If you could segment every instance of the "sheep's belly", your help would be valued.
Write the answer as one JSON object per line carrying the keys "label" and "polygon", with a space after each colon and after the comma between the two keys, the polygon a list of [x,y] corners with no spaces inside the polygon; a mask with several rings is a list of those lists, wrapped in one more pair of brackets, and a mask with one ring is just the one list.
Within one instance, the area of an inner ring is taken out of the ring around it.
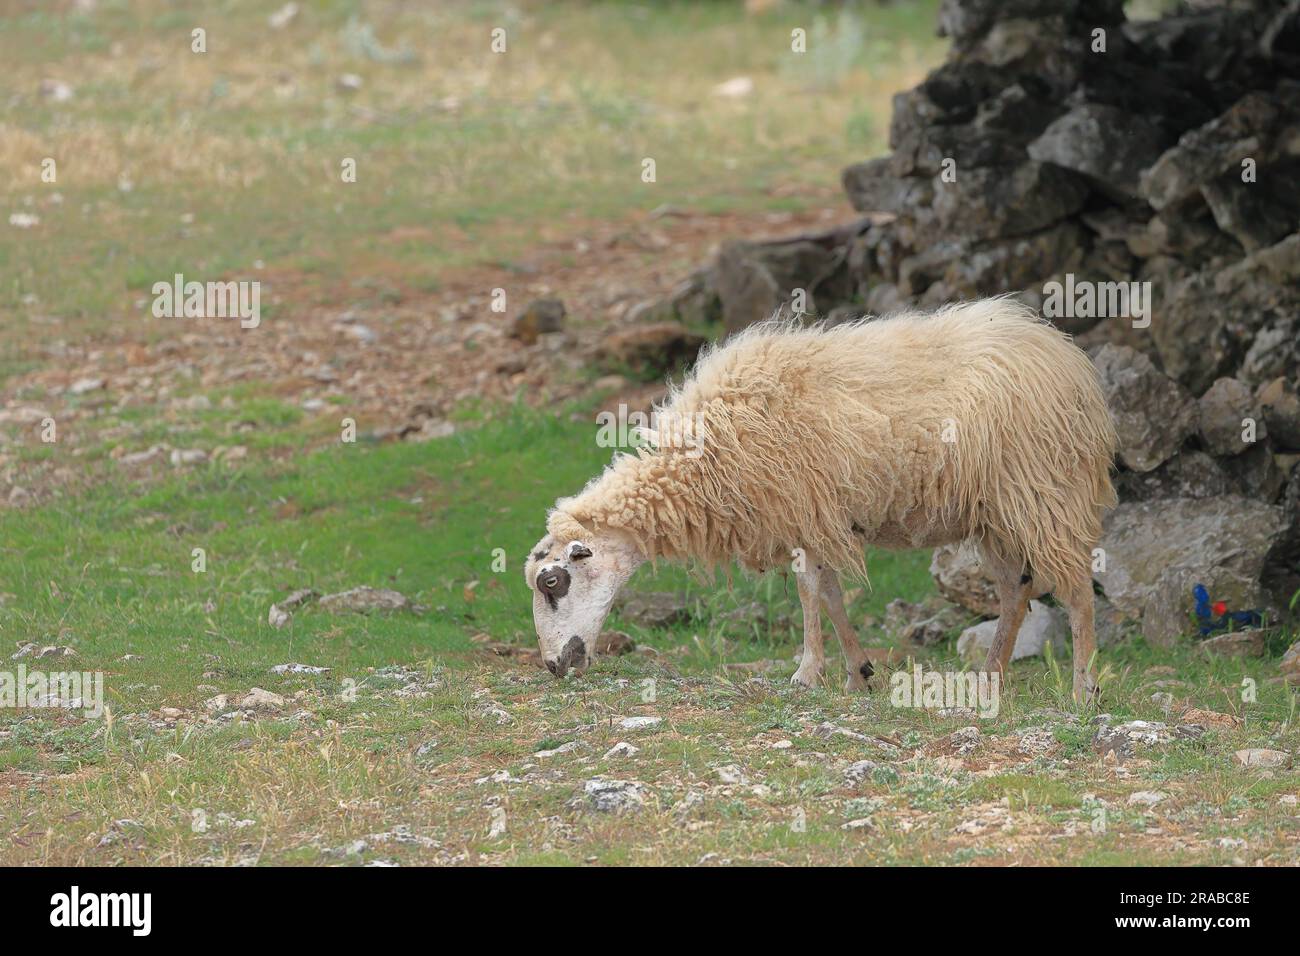
{"label": "sheep's belly", "polygon": [[882,522],[866,533],[868,545],[895,550],[918,548],[932,548],[940,545],[963,540],[969,535],[966,529],[951,527],[919,515],[916,520],[899,522],[890,520]]}

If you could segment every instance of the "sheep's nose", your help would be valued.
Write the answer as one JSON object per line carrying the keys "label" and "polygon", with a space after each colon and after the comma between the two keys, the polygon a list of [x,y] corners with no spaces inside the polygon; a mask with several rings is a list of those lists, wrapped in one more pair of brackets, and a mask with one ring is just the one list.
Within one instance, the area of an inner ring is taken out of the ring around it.
{"label": "sheep's nose", "polygon": [[560,678],[564,676],[567,671],[568,667],[567,663],[555,660],[546,660],[546,667],[555,677]]}

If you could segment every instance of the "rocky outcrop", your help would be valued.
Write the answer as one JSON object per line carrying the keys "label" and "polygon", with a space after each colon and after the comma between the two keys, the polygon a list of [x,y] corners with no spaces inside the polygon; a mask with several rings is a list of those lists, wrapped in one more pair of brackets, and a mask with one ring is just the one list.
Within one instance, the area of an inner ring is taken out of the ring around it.
{"label": "rocky outcrop", "polygon": [[[1236,609],[1284,607],[1300,583],[1300,195],[1300,5],[1292,0],[1197,2],[1153,20],[1127,21],[1122,0],[942,0],[938,28],[953,43],[948,59],[919,85],[894,97],[889,155],[850,165],[841,177],[848,202],[861,216],[839,229],[764,243],[726,243],[700,284],[716,292],[728,331],[784,310],[830,321],[993,294],[1013,293],[1070,334],[1093,356],[1119,435],[1117,487],[1123,504],[1107,525],[1106,571],[1097,573],[1115,634],[1134,625],[1159,643],[1192,631],[1193,583]],[[982,616],[997,614],[991,587],[970,555],[940,548],[931,568],[941,594]]]}

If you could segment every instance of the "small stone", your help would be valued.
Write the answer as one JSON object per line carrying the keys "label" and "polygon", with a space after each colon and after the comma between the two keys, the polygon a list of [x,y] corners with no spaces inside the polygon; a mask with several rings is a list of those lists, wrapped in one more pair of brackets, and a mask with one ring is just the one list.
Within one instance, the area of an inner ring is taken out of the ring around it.
{"label": "small stone", "polygon": [[1261,629],[1248,629],[1243,631],[1231,632],[1214,636],[1198,642],[1197,649],[1208,656],[1234,657],[1263,657],[1266,650],[1264,634]]}
{"label": "small stone", "polygon": [[342,592],[326,595],[320,598],[319,604],[321,608],[336,613],[346,611],[361,613],[368,613],[374,611],[402,610],[410,607],[410,603],[406,597],[400,593],[389,589],[378,589],[367,586],[362,586]]}
{"label": "small stone", "polygon": [[70,394],[79,396],[105,387],[105,381],[101,378],[83,378],[77,380],[69,386],[68,391]]}
{"label": "small stone", "polygon": [[268,16],[268,25],[273,29],[279,30],[289,25],[299,12],[299,4],[296,2],[289,2]]}
{"label": "small stone", "polygon": [[538,299],[528,304],[525,308],[514,320],[509,335],[527,345],[535,344],[541,335],[558,332],[563,329],[566,312],[565,304],[560,299]]}
{"label": "small stone", "polygon": [[579,748],[580,744],[578,741],[569,741],[555,748],[540,750],[534,753],[534,756],[540,759],[544,759],[563,754],[572,752]]}
{"label": "small stone", "polygon": [[287,663],[273,666],[271,672],[278,675],[292,674],[317,675],[322,675],[330,672],[331,668],[320,666],[316,666],[297,663]]}
{"label": "small stone", "polygon": [[748,784],[749,780],[742,768],[735,764],[731,764],[716,768],[715,772],[720,782],[725,785],[744,785]]}
{"label": "small stone", "polygon": [[728,98],[742,98],[750,95],[754,89],[754,81],[749,76],[738,76],[727,80],[713,87],[712,94],[719,97]]}
{"label": "small stone", "polygon": [[162,456],[166,450],[162,445],[154,445],[148,449],[136,452],[123,454],[118,460],[119,464],[127,466],[132,466],[149,462],[154,460]]}
{"label": "small stone", "polygon": [[641,782],[601,779],[591,779],[584,784],[583,795],[587,807],[597,812],[621,815],[639,810],[644,806],[649,791]]}
{"label": "small stone", "polygon": [[1166,723],[1135,720],[1113,726],[1103,723],[1094,736],[1094,745],[1101,755],[1112,754],[1121,760],[1135,754],[1138,749],[1159,746],[1171,741],[1174,737]]}
{"label": "small stone", "polygon": [[623,631],[602,631],[597,640],[595,650],[597,655],[608,656],[620,656],[634,651],[636,647],[634,640]]}
{"label": "small stone", "polygon": [[850,764],[844,771],[845,784],[850,787],[858,786],[870,777],[872,773],[879,766],[876,762],[868,760],[861,760]]}
{"label": "small stone", "polygon": [[1294,686],[1300,686],[1300,641],[1295,641],[1283,656],[1280,664],[1280,668],[1286,682]]}
{"label": "small stone", "polygon": [[41,81],[39,89],[42,96],[56,103],[66,102],[72,99],[74,95],[73,87],[64,81],[51,78],[46,78]]}
{"label": "small stone", "polygon": [[272,692],[254,686],[249,692],[237,701],[237,706],[242,708],[258,710],[258,709],[277,710],[283,707],[285,703],[285,698]]}
{"label": "small stone", "polygon": [[626,758],[630,758],[639,752],[639,748],[625,741],[620,741],[603,754],[603,759]]}
{"label": "small stone", "polygon": [[639,730],[644,729],[658,725],[662,721],[662,717],[652,716],[632,716],[621,719],[619,726],[623,729],[628,730]]}
{"label": "small stone", "polygon": [[170,456],[170,461],[173,466],[181,466],[197,464],[206,461],[208,456],[206,451],[199,449],[173,449]]}
{"label": "small stone", "polygon": [[965,756],[977,749],[981,740],[981,735],[978,727],[968,726],[955,731],[947,737],[947,742],[953,753],[959,756]]}
{"label": "small stone", "polygon": [[662,627],[685,621],[689,616],[689,604],[684,595],[671,592],[627,592],[616,600],[614,607],[615,611],[625,621],[645,627]]}
{"label": "small stone", "polygon": [[1139,791],[1129,795],[1128,802],[1128,806],[1154,806],[1168,797],[1170,794],[1160,791]]}
{"label": "small stone", "polygon": [[1246,768],[1259,769],[1280,769],[1290,767],[1292,760],[1291,753],[1269,749],[1253,748],[1240,750],[1234,752],[1234,757],[1238,764]]}
{"label": "small stone", "polygon": [[[1048,644],[1052,645],[1058,657],[1064,654],[1069,632],[1068,621],[1064,612],[1035,600],[1030,600],[1028,613],[1025,617],[1018,633],[1012,653],[1012,661],[1042,655]],[[994,619],[967,628],[958,638],[957,649],[967,662],[978,664],[985,660],[994,640],[998,622]]]}

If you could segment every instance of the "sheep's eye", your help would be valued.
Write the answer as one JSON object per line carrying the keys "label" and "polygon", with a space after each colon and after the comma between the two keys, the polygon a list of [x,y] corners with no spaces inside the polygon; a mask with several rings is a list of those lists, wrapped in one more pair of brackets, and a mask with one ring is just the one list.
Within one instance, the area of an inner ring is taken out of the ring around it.
{"label": "sheep's eye", "polygon": [[573,560],[581,560],[592,556],[592,551],[584,545],[575,545],[570,552],[570,558]]}
{"label": "sheep's eye", "polygon": [[549,589],[555,587],[558,583],[558,577],[555,575],[549,575],[543,582],[544,586]]}

